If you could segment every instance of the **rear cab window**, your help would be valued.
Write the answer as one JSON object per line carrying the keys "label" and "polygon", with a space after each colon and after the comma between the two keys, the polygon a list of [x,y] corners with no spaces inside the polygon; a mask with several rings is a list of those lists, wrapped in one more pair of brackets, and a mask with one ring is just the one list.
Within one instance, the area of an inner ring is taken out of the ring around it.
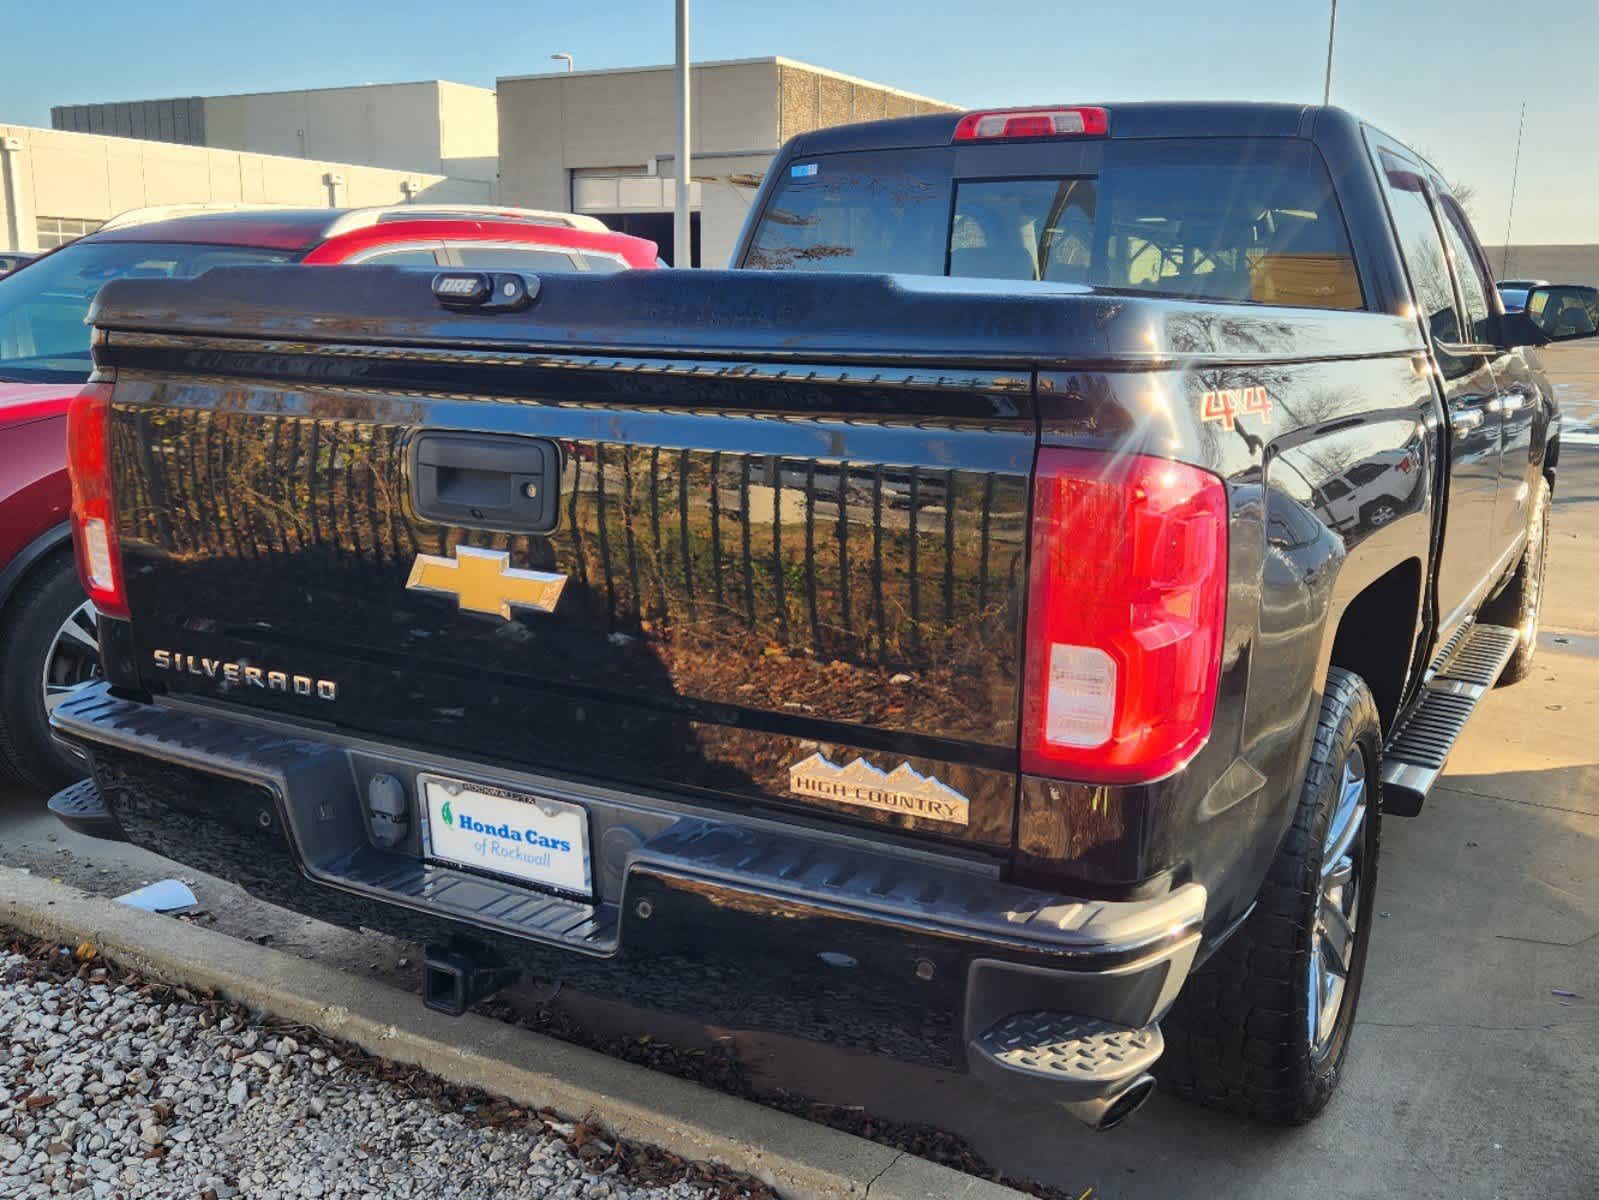
{"label": "rear cab window", "polygon": [[793,163],[768,200],[742,266],[753,269],[944,275],[950,220],[950,153],[943,150],[898,150],[828,155],[816,160]]}
{"label": "rear cab window", "polygon": [[1312,145],[1295,139],[1215,139],[1101,141],[1077,147],[1079,163],[1064,162],[1059,147],[1024,144],[985,148],[981,156],[954,147],[827,154],[789,162],[766,202],[741,265],[748,269],[873,272],[1078,284],[1101,289],[1209,300],[1357,310],[1364,303],[1348,235],[1325,168]]}

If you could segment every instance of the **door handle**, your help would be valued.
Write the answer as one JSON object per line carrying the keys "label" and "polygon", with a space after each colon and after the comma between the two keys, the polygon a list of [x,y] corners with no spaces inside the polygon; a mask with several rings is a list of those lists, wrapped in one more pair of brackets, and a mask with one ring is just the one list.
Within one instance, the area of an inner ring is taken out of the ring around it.
{"label": "door handle", "polygon": [[1472,408],[1452,411],[1450,415],[1450,421],[1453,431],[1457,436],[1467,434],[1483,425],[1485,418],[1481,409]]}
{"label": "door handle", "polygon": [[1503,413],[1517,412],[1530,403],[1529,398],[1524,392],[1512,391],[1501,394],[1498,398],[1499,410]]}
{"label": "door handle", "polygon": [[424,432],[417,437],[412,448],[412,500],[418,516],[444,525],[525,533],[549,532],[557,523],[560,480],[560,456],[554,443],[544,439],[488,433]]}

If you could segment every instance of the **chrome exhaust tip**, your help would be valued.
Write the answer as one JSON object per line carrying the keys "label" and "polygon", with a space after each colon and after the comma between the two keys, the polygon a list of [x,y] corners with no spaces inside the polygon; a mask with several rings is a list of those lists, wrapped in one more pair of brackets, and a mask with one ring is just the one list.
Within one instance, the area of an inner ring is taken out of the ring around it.
{"label": "chrome exhaust tip", "polygon": [[1072,1101],[1061,1101],[1061,1106],[1073,1117],[1097,1131],[1108,1131],[1132,1116],[1148,1099],[1155,1087],[1155,1077],[1146,1073],[1134,1078],[1115,1092],[1092,1100]]}

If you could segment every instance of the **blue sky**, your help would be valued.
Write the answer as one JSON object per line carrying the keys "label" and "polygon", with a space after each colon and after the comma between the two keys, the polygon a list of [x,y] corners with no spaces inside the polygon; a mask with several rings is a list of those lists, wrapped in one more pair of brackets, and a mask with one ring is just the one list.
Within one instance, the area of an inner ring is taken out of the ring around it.
{"label": "blue sky", "polygon": [[[615,0],[589,5],[418,0],[271,0],[267,4],[184,0],[72,4],[64,12],[15,0],[0,61],[0,122],[48,126],[50,105],[438,78],[491,86],[496,76],[544,72],[556,50],[574,53],[579,69],[665,63],[673,54],[672,0]],[[695,0],[694,57],[716,59],[780,54],[967,106],[1088,100],[1221,98],[1320,101],[1326,43],[1327,4],[1305,0],[1047,2],[1008,0],[797,0],[785,3]],[[1599,242],[1599,114],[1594,105],[1599,16],[1596,4],[1511,6],[1500,1],[1342,0],[1332,98],[1428,153],[1450,178],[1475,186],[1474,219],[1485,244],[1504,241],[1520,103],[1528,105],[1512,240],[1521,243]]]}

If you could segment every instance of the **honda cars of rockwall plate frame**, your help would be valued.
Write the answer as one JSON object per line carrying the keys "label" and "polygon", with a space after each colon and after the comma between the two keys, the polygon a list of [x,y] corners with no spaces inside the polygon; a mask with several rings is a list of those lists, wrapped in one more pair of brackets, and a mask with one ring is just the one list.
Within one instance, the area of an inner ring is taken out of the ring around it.
{"label": "honda cars of rockwall plate frame", "polygon": [[1272,1121],[1305,1121],[1326,1104],[1344,1065],[1374,925],[1381,820],[1418,814],[1469,714],[1490,687],[1525,676],[1534,652],[1560,425],[1536,345],[1596,331],[1592,289],[1535,290],[1524,314],[1504,313],[1475,235],[1440,174],[1406,147],[1340,110],[1264,104],[1128,104],[942,114],[804,133],[780,150],[757,197],[730,271],[570,274],[222,269],[190,281],[119,280],[95,302],[95,378],[72,406],[70,435],[78,561],[100,615],[105,678],[55,708],[54,730],[90,757],[101,828],[317,918],[428,943],[425,1000],[456,1012],[521,971],[735,1028],[767,1029],[981,1076],[1107,1128],[1135,1110],[1158,1078],[1180,1096]]}

